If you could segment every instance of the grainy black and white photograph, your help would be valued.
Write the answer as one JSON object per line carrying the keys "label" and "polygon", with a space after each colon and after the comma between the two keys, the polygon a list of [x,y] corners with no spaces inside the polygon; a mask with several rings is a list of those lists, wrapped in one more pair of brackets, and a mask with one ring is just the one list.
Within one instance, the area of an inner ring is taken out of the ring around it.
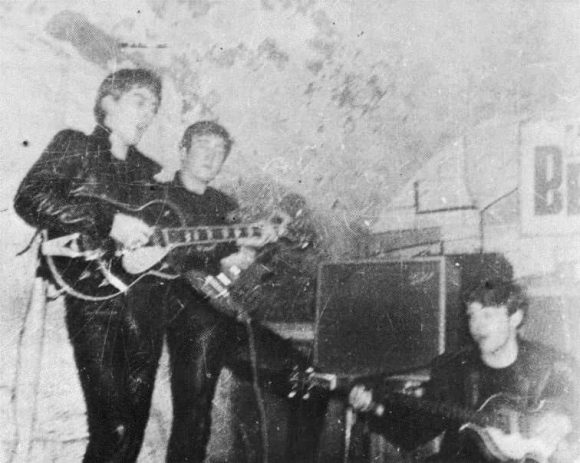
{"label": "grainy black and white photograph", "polygon": [[0,295],[0,463],[377,463],[580,462],[580,3],[575,0],[23,0],[0,0]]}

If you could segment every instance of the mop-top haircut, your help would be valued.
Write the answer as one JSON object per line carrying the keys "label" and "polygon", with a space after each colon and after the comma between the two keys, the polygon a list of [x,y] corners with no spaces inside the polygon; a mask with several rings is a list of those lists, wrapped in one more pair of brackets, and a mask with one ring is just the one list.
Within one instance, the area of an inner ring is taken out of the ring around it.
{"label": "mop-top haircut", "polygon": [[226,159],[232,148],[233,141],[228,132],[223,126],[213,121],[199,121],[189,126],[184,133],[180,145],[181,148],[187,151],[190,149],[193,137],[200,135],[215,135],[223,139],[225,144],[225,155]]}
{"label": "mop-top haircut", "polygon": [[110,94],[116,101],[125,93],[136,87],[141,87],[149,89],[157,99],[159,105],[161,101],[162,91],[162,83],[160,77],[152,71],[141,68],[136,69],[121,69],[107,76],[101,84],[98,90],[94,108],[94,114],[98,124],[103,124],[106,114],[102,106],[102,100]]}

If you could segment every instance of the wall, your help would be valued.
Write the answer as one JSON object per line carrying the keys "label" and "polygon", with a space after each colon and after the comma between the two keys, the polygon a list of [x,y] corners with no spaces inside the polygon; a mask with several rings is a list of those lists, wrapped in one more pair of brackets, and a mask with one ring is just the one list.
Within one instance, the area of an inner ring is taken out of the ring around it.
{"label": "wall", "polygon": [[577,229],[563,228],[562,223],[569,223],[576,228],[580,222],[574,214],[565,220],[565,211],[552,219],[554,223],[537,230],[532,225],[522,226],[522,194],[533,195],[533,177],[522,180],[521,167],[523,156],[533,156],[532,147],[525,137],[525,131],[533,132],[544,126],[549,127],[556,134],[551,138],[566,151],[567,144],[557,129],[563,132],[565,126],[578,121],[578,110],[568,105],[565,111],[549,112],[533,118],[506,117],[493,119],[472,128],[432,157],[397,193],[372,227],[373,233],[410,229],[439,228],[446,253],[485,252],[502,252],[513,264],[516,278],[526,278],[552,274],[580,261],[580,248],[577,244]]}

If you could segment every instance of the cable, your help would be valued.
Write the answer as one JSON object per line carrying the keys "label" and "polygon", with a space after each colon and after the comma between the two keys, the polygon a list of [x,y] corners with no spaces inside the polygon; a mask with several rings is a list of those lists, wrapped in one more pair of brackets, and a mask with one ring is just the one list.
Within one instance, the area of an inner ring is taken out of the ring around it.
{"label": "cable", "polygon": [[[34,277],[30,298],[27,306],[18,338],[17,351],[17,362],[15,374],[15,380],[11,395],[11,404],[16,426],[15,434],[16,442],[10,461],[27,461],[32,448],[33,436],[37,420],[38,406],[38,397],[41,372],[42,355],[45,343],[46,303],[46,282],[40,277]],[[32,378],[25,374],[25,365],[33,372]]]}
{"label": "cable", "polygon": [[32,248],[32,247],[35,243],[36,238],[41,234],[41,230],[37,229],[32,237],[25,247],[20,251],[16,254],[16,256],[20,256],[22,255]]}
{"label": "cable", "polygon": [[252,372],[253,388],[259,414],[261,436],[262,452],[262,459],[263,463],[268,463],[269,446],[267,425],[266,418],[266,412],[262,393],[259,385],[258,370],[257,353],[255,343],[254,331],[252,326],[250,316],[245,316],[243,320],[245,324],[248,336],[248,341]]}

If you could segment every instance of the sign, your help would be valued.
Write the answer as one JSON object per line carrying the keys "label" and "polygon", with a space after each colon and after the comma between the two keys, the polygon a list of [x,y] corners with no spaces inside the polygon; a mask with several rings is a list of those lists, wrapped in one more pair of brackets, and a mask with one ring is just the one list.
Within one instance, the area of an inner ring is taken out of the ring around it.
{"label": "sign", "polygon": [[523,233],[532,235],[580,233],[580,119],[559,121],[544,121],[528,123],[521,126],[520,195],[521,226]]}

